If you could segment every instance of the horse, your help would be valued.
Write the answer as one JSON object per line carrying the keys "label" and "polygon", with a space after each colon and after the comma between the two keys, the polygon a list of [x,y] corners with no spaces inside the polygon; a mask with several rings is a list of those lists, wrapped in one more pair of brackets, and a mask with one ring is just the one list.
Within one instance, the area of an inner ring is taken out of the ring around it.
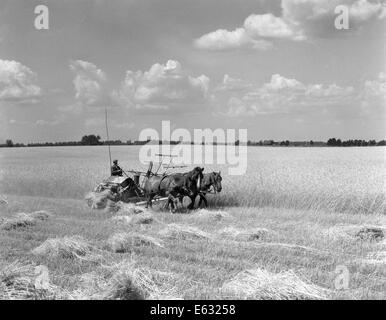
{"label": "horse", "polygon": [[148,178],[145,183],[144,188],[145,193],[148,199],[147,200],[146,209],[149,205],[152,206],[152,199],[157,195],[163,196],[167,196],[168,200],[165,207],[171,206],[171,211],[173,212],[177,203],[176,201],[182,196],[187,196],[192,197],[197,194],[201,184],[201,180],[203,179],[203,172],[204,168],[196,167],[192,171],[185,173],[176,173],[168,175],[158,176],[155,175]]}
{"label": "horse", "polygon": [[[208,204],[206,197],[205,196],[211,189],[212,186],[213,188],[214,193],[221,192],[222,188],[222,184],[221,183],[222,179],[221,175],[221,171],[218,172],[213,172],[205,174],[203,174],[203,177],[200,184],[200,188],[191,196],[189,196],[189,197],[191,201],[190,206],[189,204],[188,209],[193,209],[194,207],[195,201],[197,196],[200,196],[200,199],[198,205],[200,207],[202,202],[204,202],[206,208]],[[179,199],[181,203],[183,199],[184,195],[181,195]]]}

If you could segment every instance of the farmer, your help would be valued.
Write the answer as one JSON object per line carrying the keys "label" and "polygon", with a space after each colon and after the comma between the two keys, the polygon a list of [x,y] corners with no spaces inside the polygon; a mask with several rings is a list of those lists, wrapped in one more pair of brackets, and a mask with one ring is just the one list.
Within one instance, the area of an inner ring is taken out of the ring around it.
{"label": "farmer", "polygon": [[113,166],[111,168],[111,175],[114,176],[123,176],[123,172],[121,168],[120,168],[118,164],[118,160],[114,160],[113,162]]}

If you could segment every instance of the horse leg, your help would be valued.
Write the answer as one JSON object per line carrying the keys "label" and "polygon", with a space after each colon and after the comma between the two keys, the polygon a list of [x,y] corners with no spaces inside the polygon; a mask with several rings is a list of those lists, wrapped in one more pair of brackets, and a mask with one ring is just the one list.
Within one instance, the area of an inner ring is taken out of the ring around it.
{"label": "horse leg", "polygon": [[204,202],[204,206],[207,207],[208,205],[207,200],[204,194],[200,194],[199,206],[201,206],[202,202]]}
{"label": "horse leg", "polygon": [[188,207],[189,210],[193,210],[194,208],[194,206],[196,198],[197,195],[194,195],[189,197],[191,201],[191,202]]}
{"label": "horse leg", "polygon": [[174,201],[175,201],[173,196],[170,194],[168,198],[168,205],[170,202],[170,213],[174,213],[175,211]]}
{"label": "horse leg", "polygon": [[151,194],[149,194],[148,199],[146,204],[146,208],[150,207],[149,206],[149,204],[151,209],[152,207],[152,203],[153,195]]}

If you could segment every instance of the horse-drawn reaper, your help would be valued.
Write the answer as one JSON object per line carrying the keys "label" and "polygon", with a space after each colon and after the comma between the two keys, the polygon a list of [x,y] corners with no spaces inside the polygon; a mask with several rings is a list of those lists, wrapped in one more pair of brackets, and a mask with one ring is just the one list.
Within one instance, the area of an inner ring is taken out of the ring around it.
{"label": "horse-drawn reaper", "polygon": [[[220,172],[215,172],[203,174],[204,168],[196,167],[189,172],[181,173],[168,173],[169,169],[185,167],[183,166],[173,166],[171,159],[162,174],[158,172],[161,167],[166,165],[163,162],[165,155],[157,155],[162,158],[157,169],[153,173],[153,163],[151,162],[146,172],[131,170],[122,170],[122,176],[111,176],[102,182],[94,189],[94,193],[100,194],[104,193],[112,201],[120,201],[137,205],[142,205],[151,206],[155,203],[163,202],[165,208],[169,208],[172,213],[178,208],[178,203],[182,205],[184,196],[190,197],[191,202],[187,209],[193,209],[197,196],[200,197],[199,206],[203,201],[207,206],[207,201],[205,195],[213,189],[214,193],[221,191],[221,177]],[[91,207],[92,202],[88,201]]]}

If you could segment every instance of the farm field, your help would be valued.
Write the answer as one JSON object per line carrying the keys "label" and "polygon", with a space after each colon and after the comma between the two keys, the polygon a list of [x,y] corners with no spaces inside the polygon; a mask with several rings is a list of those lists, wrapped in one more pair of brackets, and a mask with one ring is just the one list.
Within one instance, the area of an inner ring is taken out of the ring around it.
{"label": "farm field", "polygon": [[[386,299],[386,147],[339,148],[285,148],[253,147],[248,149],[248,168],[245,176],[227,176],[227,166],[205,166],[205,172],[221,170],[223,191],[215,196],[208,196],[209,209],[172,214],[157,207],[153,210],[145,210],[126,205],[103,210],[90,210],[83,197],[109,173],[107,147],[56,147],[52,148],[16,148],[0,150],[1,185],[0,193],[7,202],[0,205],[0,283],[6,298],[85,299],[168,298],[195,299],[247,298],[252,299]],[[138,147],[112,147],[113,157],[118,159],[124,169],[146,169],[138,160]],[[37,266],[46,266],[49,277],[49,285],[39,289],[35,285],[39,275]],[[13,223],[20,218],[24,223]]]}

